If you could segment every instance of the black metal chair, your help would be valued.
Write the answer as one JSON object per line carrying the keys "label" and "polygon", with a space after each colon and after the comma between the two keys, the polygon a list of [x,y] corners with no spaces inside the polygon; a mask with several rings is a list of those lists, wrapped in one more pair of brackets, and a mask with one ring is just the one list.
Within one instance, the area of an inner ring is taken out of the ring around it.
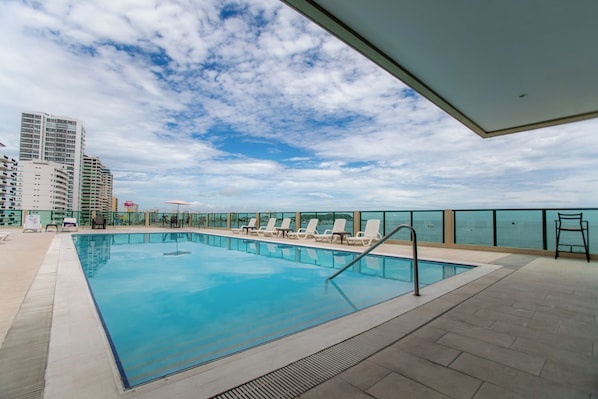
{"label": "black metal chair", "polygon": [[170,226],[171,228],[174,227],[176,228],[179,227],[178,223],[178,218],[176,216],[172,216],[170,219]]}
{"label": "black metal chair", "polygon": [[[587,261],[590,262],[589,245],[589,229],[588,222],[583,220],[583,213],[562,213],[558,212],[558,220],[555,220],[556,246],[555,247],[555,259],[559,257],[560,246],[570,247],[568,252],[573,253],[573,248],[583,248]],[[561,232],[578,232],[581,234],[582,244],[577,244],[561,243]]]}
{"label": "black metal chair", "polygon": [[100,229],[98,228],[106,229],[106,224],[105,217],[102,215],[96,215],[96,217],[92,219],[92,229]]}

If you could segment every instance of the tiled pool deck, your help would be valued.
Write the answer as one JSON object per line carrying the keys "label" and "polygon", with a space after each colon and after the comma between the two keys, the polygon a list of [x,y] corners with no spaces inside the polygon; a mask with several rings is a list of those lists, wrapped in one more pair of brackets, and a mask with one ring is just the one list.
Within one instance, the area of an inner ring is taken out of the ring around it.
{"label": "tiled pool deck", "polygon": [[[442,283],[422,289],[422,297],[409,295],[306,332],[124,392],[84,281],[69,233],[24,233],[13,229],[11,236],[0,245],[0,398],[198,398],[214,396],[240,385],[221,397],[381,398],[598,398],[598,271],[595,264],[579,259],[553,258],[478,251],[451,250],[426,247],[419,247],[420,258],[476,264],[482,266],[475,271],[456,276]],[[347,348],[351,344],[357,356],[345,371],[323,364],[321,371],[312,370],[310,378],[292,380],[293,389],[284,390],[285,384],[272,378],[259,378],[310,355],[322,353],[339,342]],[[412,247],[384,244],[375,252],[410,256]],[[108,233],[129,231],[108,229]],[[152,232],[166,231],[162,229],[147,229]],[[242,385],[252,380],[260,383]],[[312,239],[302,243],[315,244]]]}

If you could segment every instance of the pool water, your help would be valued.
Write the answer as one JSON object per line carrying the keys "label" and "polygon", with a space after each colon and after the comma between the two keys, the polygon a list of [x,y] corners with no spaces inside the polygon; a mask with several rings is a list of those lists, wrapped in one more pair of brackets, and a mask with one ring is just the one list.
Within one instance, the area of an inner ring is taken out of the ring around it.
{"label": "pool water", "polygon": [[[326,285],[326,277],[352,260],[357,254],[352,252],[287,245],[237,238],[191,233],[148,233],[144,234],[105,234],[73,236],[81,264],[108,337],[125,387],[130,388],[312,327],[413,291],[412,260],[394,257],[368,256]],[[468,270],[469,266],[419,261],[420,286],[424,286]]]}

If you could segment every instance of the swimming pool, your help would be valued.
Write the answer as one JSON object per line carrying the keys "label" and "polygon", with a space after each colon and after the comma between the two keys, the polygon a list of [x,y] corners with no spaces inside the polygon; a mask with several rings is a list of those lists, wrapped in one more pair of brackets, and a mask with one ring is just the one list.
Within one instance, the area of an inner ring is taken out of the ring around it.
{"label": "swimming pool", "polygon": [[[148,233],[144,234],[105,234],[73,236],[81,264],[108,337],[125,387],[130,388],[294,333],[382,302],[413,290],[411,260],[391,257],[369,256],[336,278],[333,284],[324,284],[327,276],[353,259],[357,254],[345,251],[322,249],[195,233]],[[471,269],[466,266],[420,261],[420,282],[423,286]]]}

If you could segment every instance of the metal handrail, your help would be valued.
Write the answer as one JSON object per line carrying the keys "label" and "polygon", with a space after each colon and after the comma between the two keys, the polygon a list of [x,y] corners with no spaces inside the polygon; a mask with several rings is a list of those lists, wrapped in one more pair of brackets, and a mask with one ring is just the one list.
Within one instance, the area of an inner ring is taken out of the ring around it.
{"label": "metal handrail", "polygon": [[378,241],[375,245],[371,246],[343,267],[327,278],[327,281],[333,279],[341,273],[359,261],[367,255],[393,235],[401,229],[406,228],[410,230],[412,235],[413,255],[414,277],[414,295],[419,297],[419,283],[418,266],[417,243],[416,233],[414,229],[411,225],[405,224],[401,224],[394,229],[389,233]]}

